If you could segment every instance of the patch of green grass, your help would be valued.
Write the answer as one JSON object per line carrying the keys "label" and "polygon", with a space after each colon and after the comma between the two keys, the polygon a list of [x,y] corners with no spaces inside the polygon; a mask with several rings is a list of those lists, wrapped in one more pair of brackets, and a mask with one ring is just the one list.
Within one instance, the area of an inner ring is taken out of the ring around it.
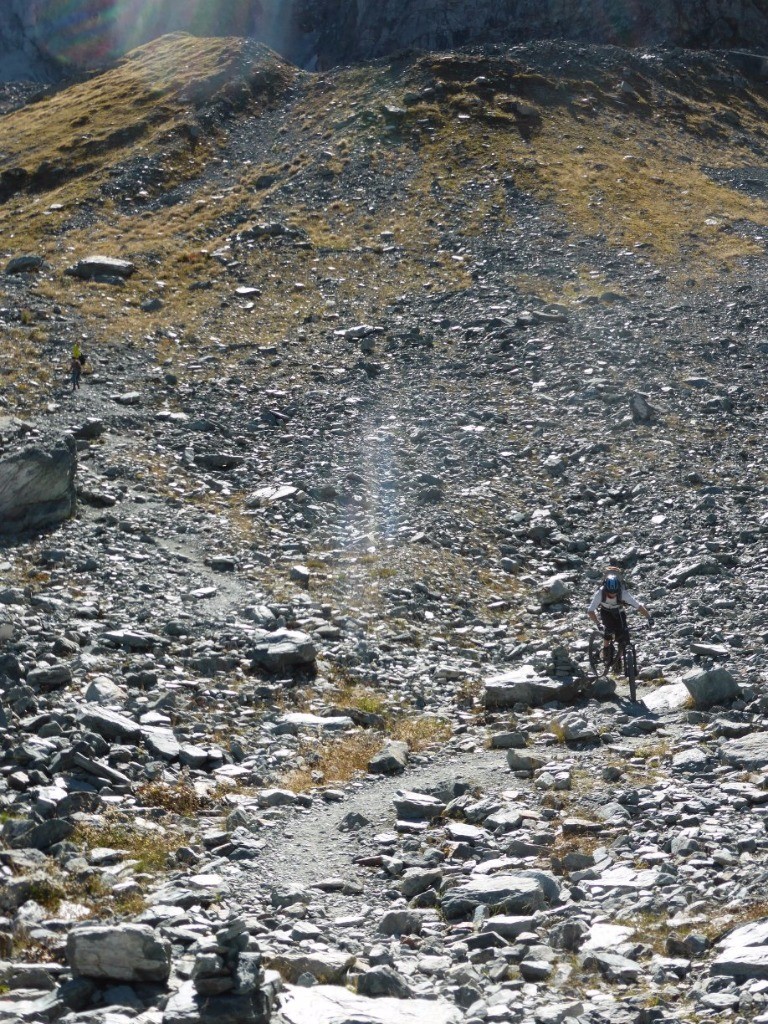
{"label": "patch of green grass", "polygon": [[50,876],[46,877],[41,876],[34,879],[30,885],[29,898],[48,910],[51,914],[55,915],[62,900],[66,898],[67,893],[60,880]]}
{"label": "patch of green grass", "polygon": [[156,874],[167,869],[170,855],[186,840],[177,830],[138,828],[135,821],[116,812],[108,812],[96,823],[78,823],[72,836],[72,841],[88,849],[103,847],[123,851],[127,859],[135,861],[135,871]]}

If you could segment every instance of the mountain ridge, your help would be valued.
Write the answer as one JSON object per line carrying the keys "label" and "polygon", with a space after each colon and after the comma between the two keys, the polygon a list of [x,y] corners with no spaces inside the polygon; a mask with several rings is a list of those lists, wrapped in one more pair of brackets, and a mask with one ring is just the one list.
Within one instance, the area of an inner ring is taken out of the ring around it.
{"label": "mountain ridge", "polygon": [[0,81],[31,79],[45,83],[71,70],[101,67],[131,49],[171,31],[186,31],[201,35],[253,36],[302,68],[317,69],[380,58],[404,49],[432,51],[502,42],[509,45],[538,39],[557,38],[588,43],[634,46],[677,46],[689,48],[747,49],[765,52],[768,47],[768,11],[762,0],[665,0],[661,3],[639,0],[629,9],[621,0],[581,0],[577,4],[553,0],[483,0],[471,5],[449,0],[341,0],[246,0],[204,9],[181,0],[170,0],[162,5],[140,5],[129,20],[117,0],[81,0],[63,11],[53,0],[8,0],[0,12]]}

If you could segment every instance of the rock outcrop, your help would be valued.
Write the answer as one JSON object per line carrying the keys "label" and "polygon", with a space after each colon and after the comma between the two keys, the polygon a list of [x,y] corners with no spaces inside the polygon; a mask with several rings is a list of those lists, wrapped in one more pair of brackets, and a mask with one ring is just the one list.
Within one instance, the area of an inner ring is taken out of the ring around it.
{"label": "rock outcrop", "polygon": [[76,451],[74,439],[65,436],[55,441],[31,445],[5,458],[0,461],[0,534],[11,534],[52,525],[73,515],[76,501],[75,491]]}

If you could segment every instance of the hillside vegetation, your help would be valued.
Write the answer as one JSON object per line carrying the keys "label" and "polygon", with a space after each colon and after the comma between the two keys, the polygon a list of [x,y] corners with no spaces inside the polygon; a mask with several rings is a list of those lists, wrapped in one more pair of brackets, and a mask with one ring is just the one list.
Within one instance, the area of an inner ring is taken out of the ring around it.
{"label": "hillside vegetation", "polygon": [[[52,435],[74,434],[61,448],[77,452],[77,514],[54,529],[2,541],[9,642],[0,657],[1,862],[17,875],[0,935],[10,960],[39,958],[52,973],[21,972],[31,985],[66,988],[62,935],[82,919],[138,920],[174,945],[154,947],[175,1001],[231,992],[241,953],[251,1010],[262,996],[255,945],[286,980],[303,979],[294,1000],[322,999],[305,978],[358,978],[358,992],[434,999],[435,1020],[543,1021],[627,1022],[765,1019],[764,954],[747,925],[765,929],[766,670],[766,241],[768,237],[768,85],[743,54],[624,50],[562,42],[420,54],[315,75],[248,41],[169,35],[130,53],[117,64],[0,116],[1,455]],[[639,701],[627,701],[624,677],[586,682],[587,604],[611,562],[653,611],[657,625],[638,630]],[[153,1020],[197,1021],[187,1003],[163,1016],[165,989],[138,985],[123,997]],[[493,678],[512,669],[544,690],[501,706]],[[75,341],[88,355],[81,389],[70,389],[67,364]],[[80,262],[93,255],[121,260],[88,279]],[[100,1008],[110,998],[98,978],[78,1005]],[[2,1020],[20,1019],[15,988],[0,1005]],[[23,1020],[54,1011],[30,1001]],[[12,968],[0,968],[0,986],[18,984]],[[320,956],[302,967],[285,950]]]}

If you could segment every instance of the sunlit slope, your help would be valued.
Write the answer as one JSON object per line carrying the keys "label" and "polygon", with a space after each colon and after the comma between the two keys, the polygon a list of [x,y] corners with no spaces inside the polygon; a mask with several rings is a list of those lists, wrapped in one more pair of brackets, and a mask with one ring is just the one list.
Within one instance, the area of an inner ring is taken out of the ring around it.
{"label": "sunlit slope", "polygon": [[0,198],[7,199],[19,192],[44,193],[68,181],[101,171],[139,151],[150,152],[179,138],[188,143],[206,142],[206,133],[195,124],[195,114],[203,107],[217,106],[223,111],[267,103],[293,78],[294,70],[265,48],[239,39],[200,39],[175,33],[128,53],[113,69],[99,73],[0,119]]}
{"label": "sunlit slope", "polygon": [[[768,85],[742,76],[725,55],[670,53],[660,56],[603,48],[546,43],[504,52],[427,56],[314,75],[298,72],[265,49],[237,40],[204,40],[176,34],[134,51],[116,67],[0,120],[5,200],[0,209],[5,256],[31,251],[44,256],[56,281],[57,300],[91,321],[99,334],[173,324],[179,332],[257,332],[265,344],[314,319],[375,316],[402,294],[451,294],[471,283],[476,244],[505,245],[519,227],[520,209],[533,205],[545,238],[558,231],[591,242],[584,287],[621,250],[632,249],[670,275],[698,278],[738,271],[763,252],[768,208],[761,187],[741,187],[765,161]],[[98,291],[59,277],[67,263],[96,249],[133,259],[138,270],[118,296],[95,302]],[[569,301],[567,290],[550,288],[545,273],[532,267],[525,286],[546,298]],[[137,315],[137,306],[153,295],[162,280],[162,313]],[[249,236],[250,227],[276,222],[287,234]],[[237,285],[253,289],[231,301]],[[577,298],[582,282],[568,285]]]}

